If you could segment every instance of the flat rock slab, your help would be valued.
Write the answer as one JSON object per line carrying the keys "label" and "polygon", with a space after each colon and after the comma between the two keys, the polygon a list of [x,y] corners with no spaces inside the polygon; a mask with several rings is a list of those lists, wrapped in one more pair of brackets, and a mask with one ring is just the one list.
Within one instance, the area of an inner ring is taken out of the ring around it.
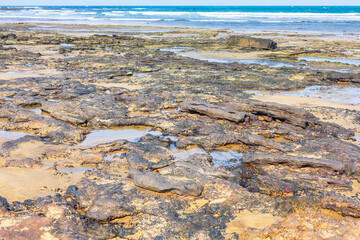
{"label": "flat rock slab", "polygon": [[136,186],[149,190],[162,193],[169,192],[185,196],[194,196],[196,197],[201,195],[203,188],[202,186],[196,183],[196,181],[187,178],[182,176],[164,175],[159,174],[150,172],[143,172],[131,169],[129,174],[133,179]]}
{"label": "flat rock slab", "polygon": [[88,95],[84,95],[76,99],[66,100],[59,102],[45,102],[41,109],[57,119],[77,125],[88,123],[90,125],[101,125],[112,126],[114,121],[119,118],[127,118],[127,109],[125,105],[116,101],[113,96],[102,96],[98,94],[90,94]]}

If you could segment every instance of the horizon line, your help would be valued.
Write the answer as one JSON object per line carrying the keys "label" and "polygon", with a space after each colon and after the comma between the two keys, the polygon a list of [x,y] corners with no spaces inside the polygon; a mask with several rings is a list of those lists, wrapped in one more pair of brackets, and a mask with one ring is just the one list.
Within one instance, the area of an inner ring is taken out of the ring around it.
{"label": "horizon line", "polygon": [[91,5],[0,5],[0,7],[49,7],[62,6],[67,7],[65,6],[78,7],[104,7],[102,6],[111,7],[117,7],[121,6],[132,7],[360,7],[360,3],[359,5],[295,5],[243,5],[125,5],[95,5],[89,4]]}

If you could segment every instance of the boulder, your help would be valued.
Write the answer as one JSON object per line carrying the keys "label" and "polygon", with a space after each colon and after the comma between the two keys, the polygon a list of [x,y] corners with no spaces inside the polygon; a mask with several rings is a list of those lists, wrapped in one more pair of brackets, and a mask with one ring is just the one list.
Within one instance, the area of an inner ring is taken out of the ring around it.
{"label": "boulder", "polygon": [[232,35],[228,40],[228,45],[230,46],[234,46],[242,48],[246,48],[263,49],[269,50],[272,49],[276,49],[277,47],[277,43],[269,39],[265,39],[257,38],[247,37],[236,35]]}
{"label": "boulder", "polygon": [[202,186],[196,183],[196,181],[187,178],[183,176],[163,175],[151,172],[141,172],[133,169],[128,173],[133,179],[136,186],[149,190],[162,193],[167,192],[175,193],[176,194],[186,196],[194,196],[196,197],[201,195],[203,188]]}

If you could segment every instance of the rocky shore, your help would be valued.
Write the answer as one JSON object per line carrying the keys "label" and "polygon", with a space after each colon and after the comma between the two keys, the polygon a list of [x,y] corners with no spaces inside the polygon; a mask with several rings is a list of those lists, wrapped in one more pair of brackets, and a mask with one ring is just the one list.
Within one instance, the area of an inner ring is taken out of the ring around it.
{"label": "rocky shore", "polygon": [[[329,39],[292,33],[254,34],[250,36],[233,36],[226,30],[221,31],[179,28],[164,28],[37,24],[2,24],[0,35],[0,239],[301,239],[358,239],[360,223],[360,103],[355,102],[360,82],[360,41]],[[328,92],[333,90],[356,91],[351,103],[336,98]],[[315,87],[321,96],[300,96],[298,92]]]}

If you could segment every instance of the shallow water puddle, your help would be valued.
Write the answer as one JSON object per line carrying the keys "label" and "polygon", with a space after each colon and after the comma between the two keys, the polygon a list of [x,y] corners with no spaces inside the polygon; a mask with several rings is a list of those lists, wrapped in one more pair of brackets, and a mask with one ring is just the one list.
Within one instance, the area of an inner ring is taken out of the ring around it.
{"label": "shallow water puddle", "polygon": [[[244,155],[231,150],[229,151],[219,151],[211,152],[209,153],[212,158],[213,165],[215,168],[223,166],[226,167],[231,167],[241,165],[241,161],[240,160]],[[170,150],[173,151],[172,156],[173,156],[175,160],[180,160],[185,159],[197,154],[208,154],[206,151],[200,148],[194,148],[187,150],[180,150],[176,148],[174,144],[170,145]]]}
{"label": "shallow water puddle", "polygon": [[75,167],[71,168],[65,167],[63,167],[59,169],[61,172],[70,174],[81,173],[85,172],[89,170],[93,170],[95,168],[87,167]]}
{"label": "shallow water puddle", "polygon": [[26,107],[24,108],[32,112],[33,112],[38,115],[40,115],[47,118],[51,118],[51,115],[49,113],[42,111],[42,109],[38,106],[34,107]]}
{"label": "shallow water puddle", "polygon": [[301,60],[311,62],[323,62],[340,63],[347,64],[351,65],[360,66],[360,59],[348,59],[330,58],[312,57],[299,57],[298,60]]}
{"label": "shallow water puddle", "polygon": [[39,115],[43,114],[42,113],[42,112],[41,108],[33,108],[29,109],[29,110]]}
{"label": "shallow water puddle", "polygon": [[23,137],[27,135],[30,135],[22,132],[16,132],[8,131],[0,130],[0,138],[11,139],[17,139]]}
{"label": "shallow water puddle", "polygon": [[202,59],[200,60],[205,60],[210,62],[227,63],[232,63],[249,64],[254,64],[271,67],[275,68],[288,67],[295,68],[296,66],[292,64],[280,62],[264,60],[254,59],[241,59],[233,60],[215,59]]}
{"label": "shallow water puddle", "polygon": [[187,50],[192,50],[195,48],[191,47],[186,47],[174,46],[176,47],[166,48],[159,48],[160,51],[167,51],[175,53],[178,53],[183,52]]}
{"label": "shallow water puddle", "polygon": [[168,135],[170,136],[164,136],[161,138],[168,139],[173,142],[177,142],[179,139],[180,138],[176,136],[172,136]]}
{"label": "shallow water puddle", "polygon": [[63,43],[61,43],[60,46],[65,47],[72,47],[77,46],[75,44]]}
{"label": "shallow water puddle", "polygon": [[304,65],[303,63],[297,64],[293,64],[284,62],[268,60],[264,59],[245,59],[247,58],[241,59],[232,59],[224,57],[213,58],[209,57],[202,56],[201,53],[196,52],[192,51],[193,52],[180,53],[179,56],[188,57],[195,59],[212,62],[221,63],[231,63],[250,64],[254,64],[276,68],[286,67],[295,68]]}
{"label": "shallow water puddle", "polygon": [[107,161],[113,160],[113,159],[117,157],[121,157],[127,152],[114,152],[116,153],[111,153],[105,156],[104,160]]}
{"label": "shallow water puddle", "polygon": [[209,153],[212,157],[212,162],[213,160],[214,167],[221,167],[219,166],[231,167],[241,165],[241,163],[240,159],[244,156],[243,154],[232,151],[218,151],[214,152]]}
{"label": "shallow water puddle", "polygon": [[92,131],[89,135],[87,135],[84,141],[78,144],[80,146],[94,146],[101,143],[109,142],[117,140],[126,140],[132,142],[136,142],[140,141],[140,138],[148,134],[158,136],[162,136],[161,132],[157,131],[152,131],[151,132],[150,127],[121,127],[123,128],[113,129],[106,129],[96,130]]}
{"label": "shallow water puddle", "polygon": [[173,156],[175,160],[180,160],[185,159],[197,154],[207,154],[207,152],[200,148],[195,148],[188,150],[178,150],[176,147],[172,146],[171,145],[170,150],[174,152],[172,155]]}

